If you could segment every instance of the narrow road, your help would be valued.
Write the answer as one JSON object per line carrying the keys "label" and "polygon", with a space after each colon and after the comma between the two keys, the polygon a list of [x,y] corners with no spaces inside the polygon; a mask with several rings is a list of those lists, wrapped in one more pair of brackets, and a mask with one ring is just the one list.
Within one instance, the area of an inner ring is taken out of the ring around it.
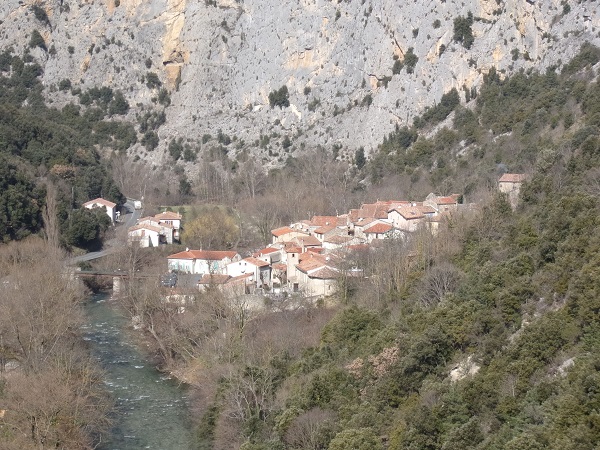
{"label": "narrow road", "polygon": [[[104,249],[100,251],[87,253],[87,254],[72,258],[66,263],[69,265],[75,265],[81,262],[89,261],[103,257],[114,252],[121,247],[125,243],[119,242],[117,238],[115,238],[104,242]],[[120,220],[114,225],[117,227],[124,227],[127,229],[136,224],[141,215],[142,210],[135,210],[134,203],[135,199],[128,198],[124,206],[125,213],[121,215]]]}

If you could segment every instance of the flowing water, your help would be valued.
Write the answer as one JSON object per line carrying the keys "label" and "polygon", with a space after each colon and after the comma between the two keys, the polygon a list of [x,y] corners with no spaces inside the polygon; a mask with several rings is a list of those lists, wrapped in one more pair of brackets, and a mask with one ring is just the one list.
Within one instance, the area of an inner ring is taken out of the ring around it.
{"label": "flowing water", "polygon": [[84,330],[86,339],[90,342],[92,352],[106,372],[105,382],[116,403],[116,412],[114,416],[114,426],[110,434],[99,446],[97,450],[134,450],[145,449],[168,450],[188,450],[194,447],[185,389],[175,381],[157,371],[147,359],[128,338],[128,320],[122,316],[115,305],[108,301],[108,295],[96,295],[91,297],[86,307],[88,323]]}

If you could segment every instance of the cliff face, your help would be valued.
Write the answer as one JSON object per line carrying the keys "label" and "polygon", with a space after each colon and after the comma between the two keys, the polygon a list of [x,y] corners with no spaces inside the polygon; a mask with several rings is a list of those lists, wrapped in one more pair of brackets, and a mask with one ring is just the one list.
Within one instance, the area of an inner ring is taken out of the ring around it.
{"label": "cliff face", "polygon": [[[371,150],[397,125],[405,124],[455,86],[464,98],[464,90],[478,86],[491,66],[507,73],[524,68],[540,69],[569,60],[586,40],[599,45],[600,17],[597,2],[562,3],[558,0],[462,0],[398,2],[394,0],[353,0],[334,2],[319,0],[276,1],[262,0],[3,0],[0,6],[0,41],[3,47],[25,48],[34,29],[43,34],[48,52],[36,47],[31,52],[44,68],[43,80],[49,94],[58,105],[76,98],[54,89],[63,78],[82,88],[103,85],[122,90],[134,110],[151,105],[158,92],[146,86],[145,75],[154,71],[171,93],[172,104],[166,109],[168,122],[159,129],[162,150],[173,137],[196,139],[207,133],[215,135],[219,129],[243,145],[271,160],[285,160],[280,141],[287,135],[292,143],[289,154],[320,145],[328,149],[337,144],[349,152],[361,146]],[[474,18],[471,28],[475,40],[469,50],[454,40],[454,18],[467,16],[470,11]],[[270,108],[268,94],[284,85],[289,89],[289,108]],[[418,59],[413,72],[393,70],[395,59],[402,62],[410,47]],[[274,134],[268,146],[253,146],[260,135]],[[34,14],[34,4],[46,11],[47,22]],[[161,151],[155,151],[151,156],[159,163]]]}

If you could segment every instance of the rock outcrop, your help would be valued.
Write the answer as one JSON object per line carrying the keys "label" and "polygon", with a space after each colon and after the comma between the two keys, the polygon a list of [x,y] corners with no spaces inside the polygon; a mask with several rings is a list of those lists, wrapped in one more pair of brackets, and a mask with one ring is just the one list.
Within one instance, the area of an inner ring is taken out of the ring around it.
{"label": "rock outcrop", "polygon": [[[320,0],[275,1],[267,0],[4,0],[0,6],[0,43],[19,52],[26,47],[34,28],[43,35],[48,51],[36,48],[30,52],[44,67],[43,82],[56,104],[74,100],[69,94],[54,89],[62,79],[70,79],[73,85],[84,88],[103,85],[122,90],[134,110],[152,105],[157,93],[143,82],[148,72],[155,72],[172,95],[166,122],[159,130],[162,150],[171,138],[199,139],[206,133],[214,135],[219,131],[236,138],[237,148],[263,153],[264,161],[284,161],[286,155],[320,145],[329,150],[334,144],[352,152],[361,145],[369,152],[397,125],[409,124],[413,116],[440,99],[443,93],[454,87],[464,96],[464,91],[480,85],[484,74],[494,65],[502,74],[528,68],[541,69],[570,60],[585,40],[599,45],[600,17],[596,1],[571,2],[526,0],[458,0],[397,2],[393,0],[351,0],[335,2]],[[454,19],[473,13],[472,33],[475,40],[469,49],[454,40]],[[268,94],[284,85],[289,89],[289,108],[270,108]],[[395,60],[401,62],[410,47],[418,60],[412,72],[393,70]],[[32,12],[34,4],[46,11],[47,21],[41,20]],[[273,135],[268,146],[255,145],[261,135]],[[284,151],[279,144],[286,135],[293,144]]]}

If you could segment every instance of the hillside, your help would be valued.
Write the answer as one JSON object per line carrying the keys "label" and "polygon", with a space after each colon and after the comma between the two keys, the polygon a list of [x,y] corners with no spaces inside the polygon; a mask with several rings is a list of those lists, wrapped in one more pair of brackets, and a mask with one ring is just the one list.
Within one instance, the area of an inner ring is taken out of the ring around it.
{"label": "hillside", "polygon": [[[161,166],[168,161],[166,150],[172,139],[184,138],[196,153],[204,154],[212,144],[222,145],[230,158],[246,150],[267,162],[282,165],[289,155],[298,156],[311,148],[338,149],[338,157],[350,158],[360,146],[369,153],[396,126],[410,125],[413,116],[440,100],[443,94],[455,87],[464,101],[466,91],[482,86],[484,75],[494,66],[502,75],[529,68],[542,69],[571,59],[583,41],[600,43],[597,33],[600,19],[596,2],[543,2],[522,0],[417,2],[322,1],[293,3],[264,0],[207,0],[203,2],[180,0],[87,0],[76,2],[65,0],[6,0],[0,6],[0,47],[13,47],[17,55],[30,45],[35,32],[43,39],[42,45],[32,45],[31,53],[41,66],[44,91],[58,106],[73,101],[69,89],[59,88],[67,82],[76,91],[103,86],[122,91],[132,108],[128,117],[141,127],[147,113],[165,114],[165,120],[130,152]],[[281,107],[270,108],[269,96],[286,86],[288,94]]]}
{"label": "hillside", "polygon": [[[376,158],[362,168],[379,176],[379,183],[408,179],[408,171],[434,180],[438,171],[459,183],[478,178],[482,197],[473,211],[455,215],[436,237],[425,230],[406,241],[389,239],[384,246],[346,255],[346,266],[363,270],[364,279],[340,278],[340,294],[312,308],[286,309],[286,303],[267,304],[271,309],[254,316],[244,313],[243,298],[231,306],[215,290],[201,295],[179,319],[160,305],[160,295],[147,292],[127,299],[129,307],[145,304],[164,366],[192,383],[195,389],[201,448],[259,450],[300,449],[510,449],[594,449],[600,437],[597,417],[600,387],[598,374],[599,301],[597,268],[600,256],[598,184],[600,141],[597,74],[600,50],[588,44],[560,71],[524,72],[502,79],[491,71],[468,110],[449,100],[420,117],[415,128],[399,129],[387,137]],[[497,190],[495,179],[509,166],[530,175],[515,210]],[[495,184],[486,191],[486,178]],[[460,156],[448,151],[462,148]]]}

